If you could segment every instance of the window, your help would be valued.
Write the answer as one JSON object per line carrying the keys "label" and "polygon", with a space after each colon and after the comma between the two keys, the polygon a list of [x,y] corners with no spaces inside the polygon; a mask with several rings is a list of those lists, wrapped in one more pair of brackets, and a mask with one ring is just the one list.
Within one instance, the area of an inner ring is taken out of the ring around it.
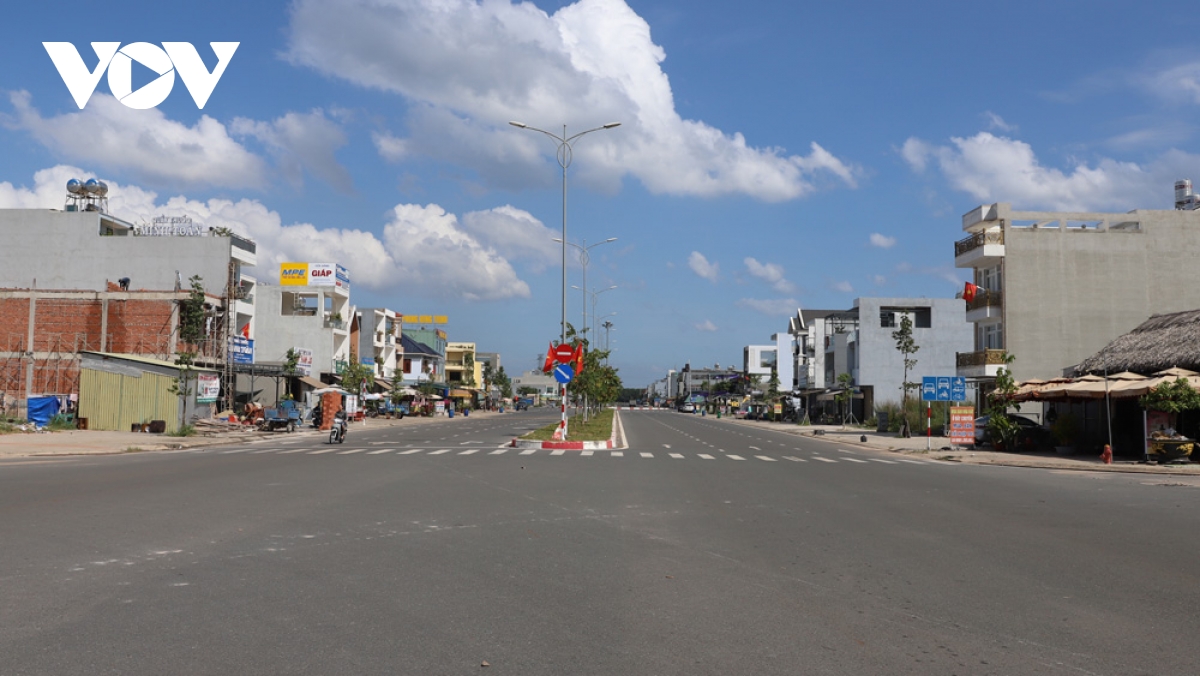
{"label": "window", "polygon": [[926,307],[924,308],[916,308],[914,311],[914,317],[913,322],[915,328],[932,328],[932,308]]}
{"label": "window", "polygon": [[1004,349],[1003,342],[1003,332],[1001,323],[983,325],[980,329],[981,333],[981,343],[982,349]]}
{"label": "window", "polygon": [[890,309],[882,309],[880,313],[880,328],[894,328],[898,327],[896,313]]}
{"label": "window", "polygon": [[993,267],[983,269],[978,272],[978,285],[983,289],[994,291],[1002,291],[1002,284],[1001,267],[998,265]]}
{"label": "window", "polygon": [[402,364],[402,368],[404,373],[412,373],[412,360],[409,358],[404,358]]}

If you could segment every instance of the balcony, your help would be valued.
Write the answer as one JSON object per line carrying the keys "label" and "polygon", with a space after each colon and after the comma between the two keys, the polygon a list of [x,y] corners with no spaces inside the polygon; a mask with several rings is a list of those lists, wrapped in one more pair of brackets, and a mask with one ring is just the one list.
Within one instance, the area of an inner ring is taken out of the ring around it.
{"label": "balcony", "polygon": [[334,329],[342,331],[346,331],[346,322],[340,319],[326,318],[324,321],[324,328]]}
{"label": "balcony", "polygon": [[975,323],[997,321],[1003,318],[1003,292],[979,289],[975,298],[966,304],[966,321]]}
{"label": "balcony", "polygon": [[997,228],[972,234],[960,240],[955,243],[955,266],[960,268],[977,267],[994,264],[1005,255],[1004,240],[1004,233],[1002,229]]}
{"label": "balcony", "polygon": [[956,353],[956,365],[957,375],[969,377],[995,377],[1000,367],[1005,367],[1005,360],[1006,350],[996,349],[987,349],[979,351],[962,353]]}

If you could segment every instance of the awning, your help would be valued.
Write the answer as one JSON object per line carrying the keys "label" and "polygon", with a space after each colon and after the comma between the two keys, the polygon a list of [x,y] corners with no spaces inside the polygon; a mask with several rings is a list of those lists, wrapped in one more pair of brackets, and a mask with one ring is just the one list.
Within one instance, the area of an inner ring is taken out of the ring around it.
{"label": "awning", "polygon": [[450,397],[455,398],[469,398],[473,397],[473,393],[471,391],[463,389],[454,389],[450,391]]}
{"label": "awning", "polygon": [[299,379],[301,383],[317,389],[323,388],[327,386],[326,384],[316,379],[309,376],[301,376]]}

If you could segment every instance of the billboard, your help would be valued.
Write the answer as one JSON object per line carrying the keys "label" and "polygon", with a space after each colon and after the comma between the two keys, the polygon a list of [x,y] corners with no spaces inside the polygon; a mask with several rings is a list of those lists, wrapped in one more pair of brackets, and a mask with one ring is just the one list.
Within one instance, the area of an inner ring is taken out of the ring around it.
{"label": "billboard", "polygon": [[296,372],[304,376],[311,376],[313,364],[313,350],[297,347],[292,348],[298,357],[296,368]]}
{"label": "billboard", "polygon": [[215,403],[219,395],[221,383],[219,374],[202,373],[198,375],[196,403]]}
{"label": "billboard", "polygon": [[234,364],[254,364],[254,340],[240,336],[232,336],[230,340],[229,352]]}
{"label": "billboard", "polygon": [[342,288],[348,292],[350,288],[350,283],[347,269],[339,264],[335,264],[335,285],[340,288]]}
{"label": "billboard", "polygon": [[280,286],[308,286],[308,263],[283,262],[280,267]]}
{"label": "billboard", "polygon": [[313,286],[332,287],[336,285],[336,273],[334,264],[326,264],[322,263],[318,264],[310,263],[308,266],[308,285]]}

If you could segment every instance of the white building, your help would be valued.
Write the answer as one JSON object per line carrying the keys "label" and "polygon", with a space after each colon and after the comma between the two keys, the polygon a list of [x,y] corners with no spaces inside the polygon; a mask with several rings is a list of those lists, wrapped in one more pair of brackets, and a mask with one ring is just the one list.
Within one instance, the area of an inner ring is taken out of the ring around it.
{"label": "white building", "polygon": [[[256,291],[258,338],[255,345],[256,363],[283,363],[289,349],[298,348],[312,351],[314,378],[321,374],[339,374],[350,363],[350,320],[355,311],[350,301],[348,274],[345,269],[333,264],[284,263],[281,267],[281,286],[258,284]],[[321,274],[330,271],[346,280],[330,283],[327,275]]]}
{"label": "white building", "polygon": [[383,308],[360,308],[355,311],[359,321],[357,352],[359,363],[373,367],[376,376],[390,380],[394,378],[401,365],[400,360],[402,353],[399,349],[401,330],[401,325],[394,311]]}

